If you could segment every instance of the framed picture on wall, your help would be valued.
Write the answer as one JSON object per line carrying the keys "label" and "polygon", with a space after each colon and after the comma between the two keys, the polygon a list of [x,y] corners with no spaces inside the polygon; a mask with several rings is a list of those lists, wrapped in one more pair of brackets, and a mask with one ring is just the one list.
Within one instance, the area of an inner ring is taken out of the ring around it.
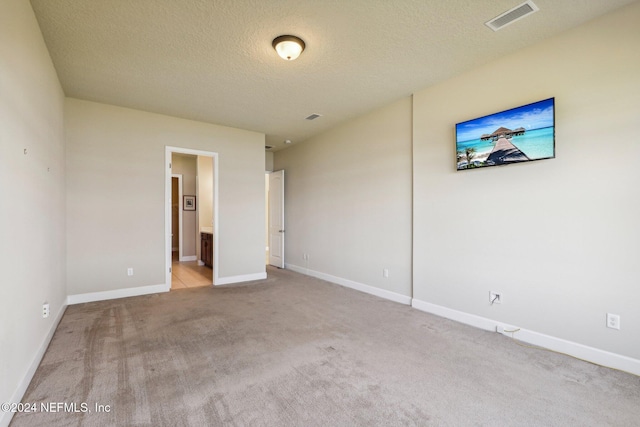
{"label": "framed picture on wall", "polygon": [[196,196],[190,195],[187,195],[183,196],[183,210],[186,211],[195,211],[196,209]]}

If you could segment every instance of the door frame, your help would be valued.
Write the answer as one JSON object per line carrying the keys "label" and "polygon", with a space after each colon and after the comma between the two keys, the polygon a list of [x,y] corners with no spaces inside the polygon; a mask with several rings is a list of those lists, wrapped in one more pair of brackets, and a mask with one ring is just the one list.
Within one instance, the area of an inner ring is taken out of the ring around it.
{"label": "door frame", "polygon": [[171,231],[171,194],[172,186],[171,182],[172,174],[172,157],[173,153],[185,154],[211,157],[213,162],[213,213],[214,217],[213,232],[214,246],[212,284],[215,286],[219,279],[218,273],[219,269],[219,219],[218,211],[219,207],[218,197],[219,173],[219,155],[215,152],[170,146],[165,146],[165,281],[166,291],[169,291],[171,287],[171,250],[172,246]]}
{"label": "door frame", "polygon": [[182,262],[183,246],[183,213],[182,209],[183,199],[183,190],[182,186],[183,174],[175,174],[171,173],[171,178],[177,178],[178,180],[178,216],[179,242],[178,253],[178,260]]}

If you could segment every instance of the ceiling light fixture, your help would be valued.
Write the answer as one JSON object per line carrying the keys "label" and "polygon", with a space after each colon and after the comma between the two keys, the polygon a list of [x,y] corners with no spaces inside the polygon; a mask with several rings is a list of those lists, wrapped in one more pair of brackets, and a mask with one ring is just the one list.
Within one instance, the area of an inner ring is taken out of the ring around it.
{"label": "ceiling light fixture", "polygon": [[295,60],[303,51],[305,47],[305,44],[303,40],[295,36],[289,35],[283,35],[278,37],[273,40],[272,45],[280,57],[288,61]]}

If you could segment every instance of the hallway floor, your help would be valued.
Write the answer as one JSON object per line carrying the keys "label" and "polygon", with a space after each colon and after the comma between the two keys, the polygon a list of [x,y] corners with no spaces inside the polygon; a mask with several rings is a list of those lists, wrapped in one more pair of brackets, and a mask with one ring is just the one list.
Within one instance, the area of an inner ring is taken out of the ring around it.
{"label": "hallway floor", "polygon": [[177,254],[175,250],[172,254],[172,273],[171,290],[201,287],[212,285],[212,269],[203,265],[199,266],[197,261],[187,261],[179,262]]}

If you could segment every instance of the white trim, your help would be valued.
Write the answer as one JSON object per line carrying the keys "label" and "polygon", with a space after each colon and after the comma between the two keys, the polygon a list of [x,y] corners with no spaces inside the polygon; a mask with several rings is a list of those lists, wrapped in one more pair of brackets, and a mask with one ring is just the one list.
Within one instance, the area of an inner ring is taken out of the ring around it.
{"label": "white trim", "polygon": [[171,169],[172,153],[177,153],[211,157],[213,160],[213,211],[214,219],[213,228],[214,250],[213,269],[212,280],[214,285],[219,284],[219,279],[218,275],[219,267],[219,202],[218,198],[219,190],[219,162],[218,153],[214,152],[169,146],[165,146],[165,250],[165,280],[168,285],[167,290],[170,290],[171,278],[171,214],[170,210],[171,188]]}
{"label": "white trim", "polygon": [[[28,387],[31,382],[36,371],[40,364],[54,334],[62,318],[68,304],[63,304],[60,308],[53,321],[47,334],[44,338],[36,352],[27,371],[23,377],[13,395],[7,402],[16,403],[21,402]],[[0,411],[0,426],[5,427],[9,425],[15,413]]]}
{"label": "white trim", "polygon": [[[509,331],[520,329],[513,334],[513,338],[523,342],[572,356],[589,362],[634,374],[640,376],[640,360],[599,349],[563,339],[516,327],[486,318],[415,299],[413,299],[411,305],[416,309],[440,316],[489,331]],[[511,333],[503,332],[504,335],[511,337]]]}
{"label": "white trim", "polygon": [[115,299],[143,295],[167,292],[170,290],[170,285],[162,284],[157,285],[153,285],[131,288],[126,288],[114,290],[80,294],[70,295],[67,298],[67,303],[71,305],[83,303]]}
{"label": "white trim", "polygon": [[357,282],[347,279],[334,276],[324,273],[308,269],[291,264],[285,264],[285,268],[302,274],[314,277],[353,289],[380,297],[388,300],[407,305],[411,305],[411,297]]}
{"label": "white trim", "polygon": [[411,302],[413,308],[453,320],[485,330],[495,332],[496,330],[497,322],[489,319],[453,309],[422,301],[414,298]]}
{"label": "white trim", "polygon": [[197,256],[195,255],[191,255],[193,256],[185,256],[181,258],[180,259],[181,262],[192,261],[197,261]]}
{"label": "white trim", "polygon": [[263,280],[267,278],[267,272],[261,272],[263,273],[258,273],[245,275],[231,276],[220,278],[215,282],[216,286],[236,283],[243,282],[259,280]]}

